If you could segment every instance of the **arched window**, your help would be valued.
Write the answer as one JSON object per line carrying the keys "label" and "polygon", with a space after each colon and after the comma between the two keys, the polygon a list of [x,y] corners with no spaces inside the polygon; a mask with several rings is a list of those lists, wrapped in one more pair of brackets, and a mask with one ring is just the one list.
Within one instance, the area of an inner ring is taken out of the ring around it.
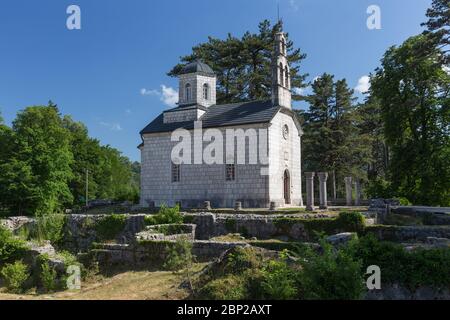
{"label": "arched window", "polygon": [[285,70],[285,85],[288,89],[289,87],[289,79],[290,75],[288,67],[286,65]]}
{"label": "arched window", "polygon": [[205,100],[209,100],[209,85],[205,83],[203,86],[203,99]]}
{"label": "arched window", "polygon": [[282,51],[281,53],[285,55],[286,55],[286,44],[284,38],[281,43],[282,45]]}
{"label": "arched window", "polygon": [[191,86],[188,82],[188,84],[186,84],[185,89],[185,98],[186,102],[190,101],[191,99],[192,94],[191,93]]}
{"label": "arched window", "polygon": [[280,73],[280,77],[279,75],[280,81],[280,83],[283,87],[284,85],[284,78],[283,74],[284,70],[282,63],[280,63],[279,67]]}

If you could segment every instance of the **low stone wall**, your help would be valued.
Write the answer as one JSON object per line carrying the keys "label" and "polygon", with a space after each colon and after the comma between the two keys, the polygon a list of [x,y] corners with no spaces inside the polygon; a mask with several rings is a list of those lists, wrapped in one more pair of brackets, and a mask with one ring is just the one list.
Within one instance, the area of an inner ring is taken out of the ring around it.
{"label": "low stone wall", "polygon": [[[149,268],[149,269],[161,267],[166,260],[170,247],[177,242],[172,241],[148,241],[135,244],[96,244],[95,248],[90,251],[91,259],[98,262],[103,268],[114,266],[137,268]],[[192,252],[199,262],[209,261],[220,256],[224,252],[236,246],[246,246],[246,243],[238,242],[195,241],[194,240]]]}
{"label": "low stone wall", "polygon": [[175,241],[179,239],[183,239],[191,241],[195,240],[195,236],[196,224],[167,224],[165,225],[157,225],[147,226],[144,231],[137,233],[135,237],[137,241]]}
{"label": "low stone wall", "polygon": [[429,237],[441,238],[445,238],[450,239],[450,227],[446,226],[391,226],[378,225],[374,226],[370,226],[365,229],[364,233],[370,233],[375,234],[378,239],[381,240],[401,242],[402,241],[426,241]]}
{"label": "low stone wall", "polygon": [[[96,230],[96,224],[107,215],[68,215],[64,234],[66,235],[63,241],[63,247],[73,252],[87,252],[91,247],[93,243],[99,241]],[[127,219],[126,220],[125,226],[123,231],[117,235],[115,241],[119,243],[128,243],[133,242],[135,238],[135,234],[143,230],[145,227],[144,219],[146,215],[144,214],[138,214],[134,215],[126,215]]]}
{"label": "low stone wall", "polygon": [[450,208],[427,207],[403,206],[405,207],[398,207],[392,208],[392,212],[397,214],[406,215],[422,218],[424,224],[429,225],[450,225]]}
{"label": "low stone wall", "polygon": [[[185,220],[197,225],[196,232],[196,239],[201,240],[206,240],[215,237],[226,235],[232,233],[240,233],[247,237],[255,237],[258,239],[271,239],[279,237],[288,238],[292,240],[303,241],[310,241],[311,237],[303,221],[308,220],[325,221],[326,219],[331,220],[330,216],[321,214],[313,215],[307,215],[300,217],[297,215],[277,215],[227,214],[197,213],[199,214],[185,214]],[[291,219],[293,220],[283,225],[282,219]],[[348,230],[336,230],[336,233],[347,231]]]}

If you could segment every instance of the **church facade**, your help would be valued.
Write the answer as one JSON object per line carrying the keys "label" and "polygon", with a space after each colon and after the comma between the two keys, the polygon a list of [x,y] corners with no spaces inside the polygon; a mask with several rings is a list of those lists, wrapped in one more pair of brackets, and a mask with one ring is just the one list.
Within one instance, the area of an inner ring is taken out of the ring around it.
{"label": "church facade", "polygon": [[[286,50],[286,38],[281,32],[276,35],[275,50],[272,65],[272,99],[264,101],[255,101],[220,105],[216,105],[216,77],[212,69],[201,61],[192,62],[184,67],[179,76],[179,102],[177,107],[165,111],[145,127],[141,132],[142,143],[139,147],[141,152],[141,206],[166,204],[172,206],[179,202],[182,207],[200,208],[207,200],[215,208],[232,208],[236,201],[241,201],[244,208],[267,208],[272,203],[279,207],[290,206],[302,206],[301,137],[303,132],[291,106],[291,95],[290,74]],[[190,135],[188,140],[179,138],[179,132]],[[181,141],[190,146],[178,152]],[[216,161],[211,161],[202,157],[211,153]],[[216,147],[211,151],[212,141]]]}

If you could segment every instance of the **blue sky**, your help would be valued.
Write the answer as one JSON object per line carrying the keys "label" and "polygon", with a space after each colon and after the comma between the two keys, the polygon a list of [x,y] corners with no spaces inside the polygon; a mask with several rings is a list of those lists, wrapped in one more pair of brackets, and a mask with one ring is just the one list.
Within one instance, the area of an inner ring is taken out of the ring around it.
{"label": "blue sky", "polygon": [[[191,47],[206,40],[209,35],[222,39],[229,32],[238,37],[248,30],[256,32],[258,23],[264,19],[276,20],[278,2],[285,27],[291,38],[308,56],[302,67],[303,71],[310,74],[310,80],[324,72],[335,74],[337,78],[346,78],[351,87],[356,87],[360,78],[374,71],[388,46],[402,43],[405,39],[422,31],[420,24],[426,20],[425,13],[432,0],[193,0],[189,1],[173,0],[70,0],[2,0],[0,4],[0,111],[9,125],[18,111],[30,105],[46,104],[50,99],[58,104],[62,113],[71,115],[88,126],[90,135],[122,151],[133,160],[139,160],[139,151],[135,148],[140,142],[139,131],[163,110],[174,104],[178,81],[165,75],[178,62],[180,56],[190,53]],[[66,29],[66,9],[73,3],[81,8],[82,30],[70,30]],[[368,5],[380,6],[382,30],[369,30],[366,25]]]}

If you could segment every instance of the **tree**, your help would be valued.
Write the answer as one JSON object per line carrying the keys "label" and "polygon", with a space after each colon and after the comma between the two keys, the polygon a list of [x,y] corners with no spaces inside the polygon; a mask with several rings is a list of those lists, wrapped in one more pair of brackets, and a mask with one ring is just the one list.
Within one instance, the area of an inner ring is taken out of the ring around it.
{"label": "tree", "polygon": [[370,156],[368,144],[368,136],[360,132],[358,124],[361,120],[356,110],[354,103],[353,91],[349,88],[345,79],[334,82],[334,76],[325,73],[312,83],[313,93],[306,98],[309,103],[309,110],[303,114],[305,134],[303,140],[304,168],[308,171],[325,171],[331,174],[333,189],[333,197],[337,198],[337,181],[342,181],[345,176],[350,175],[359,179],[366,179],[364,167],[370,162]]}
{"label": "tree", "polygon": [[311,84],[313,93],[306,98],[309,103],[309,108],[305,115],[305,124],[304,128],[305,134],[303,140],[304,146],[303,150],[305,166],[306,171],[316,171],[321,170],[328,171],[333,169],[334,162],[330,152],[333,147],[331,121],[331,110],[335,100],[334,76],[324,73]]}
{"label": "tree", "polygon": [[49,106],[39,106],[29,107],[19,113],[13,123],[12,130],[7,129],[2,136],[6,142],[6,148],[9,159],[1,159],[2,179],[1,202],[19,214],[26,213],[33,213],[42,214],[51,213],[62,208],[63,204],[71,203],[72,197],[67,183],[71,177],[70,165],[73,159],[69,143],[69,133],[62,125],[57,106],[49,102]]}
{"label": "tree", "polygon": [[[270,99],[272,82],[271,67],[271,60],[274,53],[274,37],[276,33],[282,30],[282,24],[278,23],[272,27],[269,21],[265,20],[259,24],[259,32],[255,34],[246,32],[241,39],[235,37],[230,34],[225,40],[209,37],[208,42],[200,44],[192,48],[192,53],[181,58],[181,63],[174,67],[167,75],[172,76],[177,76],[185,64],[199,59],[205,62],[215,71],[217,78],[217,103],[226,103],[257,100]],[[293,89],[293,100],[299,100],[303,98],[296,89],[306,87],[305,81],[306,75],[300,75],[300,63],[307,57],[299,49],[295,49],[293,42],[287,40],[288,59],[290,63],[291,83]]]}
{"label": "tree", "polygon": [[427,36],[420,35],[410,38],[398,47],[391,47],[384,55],[381,68],[377,69],[371,80],[371,93],[381,104],[381,115],[384,126],[384,135],[390,151],[389,174],[392,190],[399,196],[403,196],[416,204],[445,206],[450,204],[450,130],[449,88],[450,77],[444,70],[445,62],[443,53],[437,44],[431,46]]}
{"label": "tree", "polygon": [[85,203],[86,191],[86,170],[88,170],[88,184],[89,190],[88,195],[88,199],[96,199],[99,187],[97,179],[92,178],[102,169],[100,160],[101,152],[99,141],[88,136],[88,130],[84,124],[80,122],[76,122],[69,116],[64,116],[63,121],[64,127],[71,133],[70,142],[74,160],[71,165],[71,169],[73,174],[72,178],[69,183],[69,187],[73,196],[76,205]]}
{"label": "tree", "polygon": [[[427,21],[421,25],[427,27],[427,29],[424,33],[430,41],[434,42],[434,44],[440,46],[446,54],[448,53],[448,49],[443,49],[450,44],[450,0],[433,0],[431,8],[428,9],[426,15],[430,19]],[[447,55],[446,62],[449,62]]]}

